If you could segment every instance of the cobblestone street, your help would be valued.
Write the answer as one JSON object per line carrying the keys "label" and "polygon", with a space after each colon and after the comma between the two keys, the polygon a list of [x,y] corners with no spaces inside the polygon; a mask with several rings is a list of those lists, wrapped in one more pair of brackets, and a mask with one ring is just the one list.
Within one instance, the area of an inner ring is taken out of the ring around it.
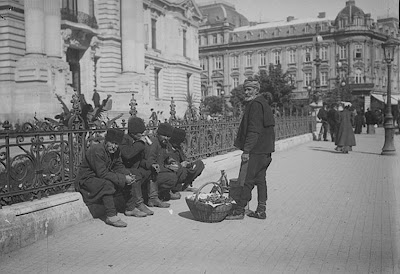
{"label": "cobblestone street", "polygon": [[[203,223],[193,220],[184,198],[191,192],[184,192],[180,200],[171,202],[171,209],[155,209],[155,215],[146,218],[120,217],[129,224],[127,228],[120,229],[109,226],[98,218],[72,227],[27,247],[0,257],[0,273],[183,273],[400,273],[395,263],[399,261],[396,245],[399,241],[395,234],[399,228],[396,222],[398,203],[395,195],[399,190],[400,174],[399,170],[400,136],[395,136],[397,156],[380,156],[384,138],[383,129],[378,129],[376,135],[356,135],[357,146],[348,154],[336,153],[332,142],[320,142],[312,141],[284,151],[274,153],[272,163],[267,172],[268,190],[267,221],[247,217],[239,221],[223,221],[219,223]],[[217,180],[221,169],[226,169],[229,178],[237,177],[240,157],[238,151],[206,160],[206,172],[194,183],[196,188],[211,180]],[[250,209],[255,209],[256,202],[253,198],[250,204]]]}

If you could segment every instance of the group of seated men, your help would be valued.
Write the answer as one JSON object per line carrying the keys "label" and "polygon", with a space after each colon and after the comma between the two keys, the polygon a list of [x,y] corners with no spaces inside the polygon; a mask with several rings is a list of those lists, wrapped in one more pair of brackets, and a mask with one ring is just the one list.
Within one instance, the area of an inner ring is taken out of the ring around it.
{"label": "group of seated men", "polygon": [[84,201],[88,206],[102,204],[105,209],[106,218],[105,222],[110,225],[118,227],[124,227],[128,225],[118,217],[115,198],[118,193],[122,193],[125,208],[124,212],[126,216],[144,217],[155,213],[147,207],[167,208],[171,205],[165,201],[182,198],[179,191],[186,190],[205,168],[203,162],[199,160],[192,162],[187,161],[181,145],[186,140],[186,132],[179,128],[175,128],[167,123],[162,123],[158,126],[156,134],[150,138],[144,135],[146,128],[143,120],[137,117],[131,117],[128,121],[128,134],[121,130],[112,128],[107,130],[104,142],[94,143],[87,150],[78,171],[75,187],[82,195]]}

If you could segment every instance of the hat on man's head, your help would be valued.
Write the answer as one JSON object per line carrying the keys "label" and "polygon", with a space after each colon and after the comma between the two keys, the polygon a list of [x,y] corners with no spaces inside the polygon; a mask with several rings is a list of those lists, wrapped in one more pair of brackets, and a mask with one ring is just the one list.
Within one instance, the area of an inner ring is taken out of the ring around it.
{"label": "hat on man's head", "polygon": [[128,120],[128,133],[131,134],[143,133],[146,129],[144,122],[141,118],[137,117],[130,117]]}
{"label": "hat on man's head", "polygon": [[178,145],[185,141],[186,135],[186,134],[185,130],[178,128],[173,128],[172,135],[169,143],[178,144]]}
{"label": "hat on man's head", "polygon": [[158,134],[161,135],[169,137],[173,136],[172,135],[173,129],[174,129],[170,124],[166,123],[163,123],[159,124],[157,131]]}
{"label": "hat on man's head", "polygon": [[106,143],[107,141],[119,144],[121,144],[124,136],[124,132],[121,130],[113,128],[110,128],[109,130],[108,128],[105,138]]}
{"label": "hat on man's head", "polygon": [[259,80],[255,77],[249,77],[249,78],[245,80],[243,84],[243,88],[250,87],[260,89],[260,84]]}

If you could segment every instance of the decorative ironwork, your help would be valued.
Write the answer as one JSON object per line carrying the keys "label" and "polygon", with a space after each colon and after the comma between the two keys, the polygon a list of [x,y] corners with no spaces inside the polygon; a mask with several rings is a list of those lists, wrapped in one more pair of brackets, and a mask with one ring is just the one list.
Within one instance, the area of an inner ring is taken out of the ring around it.
{"label": "decorative ironwork", "polygon": [[61,8],[61,19],[64,20],[71,21],[69,22],[81,23],[96,29],[98,28],[98,26],[96,18],[87,14],[83,12],[73,10],[66,8]]}
{"label": "decorative ironwork", "polygon": [[176,105],[174,100],[172,96],[171,99],[170,110],[170,114],[169,123],[174,124],[176,124],[177,119],[176,116]]}
{"label": "decorative ironwork", "polygon": [[136,106],[138,105],[136,99],[134,97],[134,93],[132,93],[132,97],[129,104],[130,106],[130,110],[129,112],[132,117],[136,117],[137,113],[137,111]]}
{"label": "decorative ironwork", "polygon": [[[62,127],[50,127],[44,123],[26,123],[20,127],[13,127],[7,120],[3,124],[3,129],[0,133],[0,207],[34,199],[39,199],[54,194],[72,190],[80,163],[91,143],[101,141],[107,128],[100,126],[96,128],[85,129],[81,126],[82,122],[78,118],[79,108],[75,108],[79,101],[74,96],[75,112],[71,119],[70,128]],[[205,158],[235,150],[233,145],[240,119],[213,121],[202,120],[192,123],[174,119],[174,126],[184,129],[187,133],[184,145],[184,150],[189,159]],[[276,118],[275,128],[277,140],[304,134],[315,131],[316,117],[308,116],[287,116]],[[148,127],[147,132],[153,132],[155,127]]]}

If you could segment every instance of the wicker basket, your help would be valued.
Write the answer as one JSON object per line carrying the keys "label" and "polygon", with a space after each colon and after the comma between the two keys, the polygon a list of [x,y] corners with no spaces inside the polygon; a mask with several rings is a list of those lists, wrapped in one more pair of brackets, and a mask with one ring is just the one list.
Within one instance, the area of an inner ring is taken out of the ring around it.
{"label": "wicker basket", "polygon": [[222,204],[215,207],[212,206],[203,202],[199,201],[199,195],[201,190],[206,186],[212,184],[220,190],[220,193],[223,193],[221,187],[218,183],[213,182],[209,182],[204,184],[196,191],[196,195],[194,200],[186,197],[186,202],[192,214],[196,220],[203,222],[213,223],[222,221],[228,214],[232,207],[231,203]]}

